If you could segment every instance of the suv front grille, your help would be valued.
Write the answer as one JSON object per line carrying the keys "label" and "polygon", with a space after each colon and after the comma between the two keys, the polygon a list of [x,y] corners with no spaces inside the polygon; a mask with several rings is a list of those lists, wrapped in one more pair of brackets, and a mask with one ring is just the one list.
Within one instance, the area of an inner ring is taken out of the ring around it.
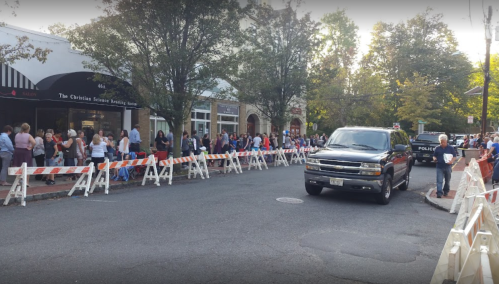
{"label": "suv front grille", "polygon": [[320,164],[320,170],[323,171],[338,173],[345,174],[360,174],[360,170],[361,164],[360,162],[340,161],[336,160],[319,160]]}

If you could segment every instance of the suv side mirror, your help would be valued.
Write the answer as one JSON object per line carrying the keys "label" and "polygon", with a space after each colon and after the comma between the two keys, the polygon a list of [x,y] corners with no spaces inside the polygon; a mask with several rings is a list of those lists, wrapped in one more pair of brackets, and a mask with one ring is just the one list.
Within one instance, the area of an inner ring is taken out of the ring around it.
{"label": "suv side mirror", "polygon": [[395,146],[394,151],[399,152],[403,152],[405,151],[407,147],[406,145],[398,144],[396,145]]}

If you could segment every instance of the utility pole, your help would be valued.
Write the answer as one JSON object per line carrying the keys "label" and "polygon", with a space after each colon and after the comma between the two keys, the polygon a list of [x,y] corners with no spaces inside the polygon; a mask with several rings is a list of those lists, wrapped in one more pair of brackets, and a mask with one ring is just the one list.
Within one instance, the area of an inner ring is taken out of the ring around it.
{"label": "utility pole", "polygon": [[481,132],[483,138],[485,134],[487,127],[487,111],[488,95],[488,91],[490,79],[489,73],[490,65],[490,52],[491,40],[492,36],[490,28],[490,24],[492,16],[492,8],[490,5],[488,8],[488,15],[486,19],[485,31],[486,43],[486,55],[484,69],[484,79],[483,96],[482,119],[482,128]]}

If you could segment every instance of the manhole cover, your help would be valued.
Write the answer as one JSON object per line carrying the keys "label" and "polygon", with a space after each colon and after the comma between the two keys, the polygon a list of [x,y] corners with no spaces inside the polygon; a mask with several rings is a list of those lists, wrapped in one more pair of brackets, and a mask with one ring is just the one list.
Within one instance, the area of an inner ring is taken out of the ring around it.
{"label": "manhole cover", "polygon": [[295,204],[303,203],[303,200],[295,198],[281,197],[283,198],[277,198],[276,200],[280,202]]}

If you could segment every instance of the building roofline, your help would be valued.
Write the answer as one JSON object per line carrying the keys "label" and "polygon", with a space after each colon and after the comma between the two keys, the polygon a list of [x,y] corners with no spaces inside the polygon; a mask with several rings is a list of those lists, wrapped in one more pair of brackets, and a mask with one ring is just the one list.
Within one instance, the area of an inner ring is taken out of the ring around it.
{"label": "building roofline", "polygon": [[6,23],[2,28],[6,28],[15,30],[31,34],[48,38],[55,40],[66,42],[70,43],[69,42],[66,38],[58,36],[45,33],[32,30],[12,25]]}

